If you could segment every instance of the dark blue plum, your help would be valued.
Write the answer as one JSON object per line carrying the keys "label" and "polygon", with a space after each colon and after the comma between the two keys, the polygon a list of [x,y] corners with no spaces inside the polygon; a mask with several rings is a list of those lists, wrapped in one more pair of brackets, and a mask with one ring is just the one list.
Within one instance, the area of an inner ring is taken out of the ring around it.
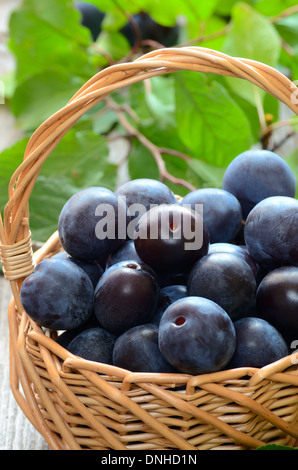
{"label": "dark blue plum", "polygon": [[105,188],[99,187],[91,187],[82,190],[75,194],[66,202],[61,211],[58,222],[58,229],[60,241],[62,246],[67,253],[74,258],[88,261],[104,259],[111,253],[120,247],[126,239],[127,233],[127,226],[129,222],[126,205],[111,191]]}
{"label": "dark blue plum", "polygon": [[89,2],[80,1],[76,1],[74,4],[75,8],[80,12],[81,16],[81,24],[89,29],[91,33],[93,41],[96,41],[101,31],[101,27],[103,20],[105,16],[105,13],[101,11],[93,4]]}
{"label": "dark blue plum", "polygon": [[214,244],[210,244],[209,248],[208,253],[209,254],[216,252],[222,252],[234,254],[237,256],[239,256],[247,262],[251,268],[255,276],[259,275],[258,274],[258,267],[257,265],[245,246],[238,245],[230,243],[212,243]]}
{"label": "dark blue plum", "polygon": [[201,216],[196,212],[177,204],[164,204],[148,210],[139,220],[136,226],[134,243],[137,252],[142,261],[149,265],[160,277],[165,273],[167,278],[170,272],[171,276],[178,275],[182,275],[189,271],[195,262],[207,253],[209,245],[209,232]]}
{"label": "dark blue plum", "polygon": [[100,279],[95,290],[94,307],[94,313],[101,326],[112,333],[118,335],[131,328],[138,325],[150,322],[154,315],[158,304],[160,289],[158,281],[155,274],[150,267],[143,263],[138,263],[135,261],[124,261],[115,264],[106,270]]}
{"label": "dark blue plum", "polygon": [[[106,261],[106,269],[119,262],[123,261],[134,260],[132,261],[142,262],[135,248],[134,240],[127,240],[119,249],[109,255]],[[162,272],[158,277],[159,283],[161,287],[169,286],[174,284],[181,283],[186,285],[187,281],[187,274],[177,275],[173,274],[170,272]]]}
{"label": "dark blue plum", "polygon": [[161,271],[160,273],[156,273],[160,276],[158,276],[160,285],[162,288],[165,287],[175,285],[182,285],[186,286],[187,284],[188,279],[189,271],[180,274],[176,274],[171,272]]}
{"label": "dark blue plum", "polygon": [[235,254],[222,252],[214,252],[203,257],[196,263],[190,273],[187,287],[188,295],[193,296],[205,297],[215,302],[223,308],[229,315],[233,321],[245,316],[253,306],[256,292],[256,281],[255,276],[247,262],[243,259]]}
{"label": "dark blue plum", "polygon": [[133,372],[151,372],[162,373],[177,372],[174,367],[169,364],[161,354],[158,344],[158,326],[151,324],[145,324],[131,328],[118,337],[115,343],[113,351],[113,364],[118,367],[129,370]]}
{"label": "dark blue plum", "polygon": [[222,188],[231,193],[238,199],[241,205],[244,218],[246,218],[255,205],[265,198],[273,196],[281,196],[294,197],[296,190],[296,184],[294,175],[291,169],[283,159],[273,152],[266,150],[257,150],[253,149],[242,153],[233,160],[226,169],[223,179]]}
{"label": "dark blue plum", "polygon": [[176,301],[167,308],[161,319],[159,327],[159,347],[162,354],[171,365],[181,372],[197,375],[198,374],[214,372],[223,369],[230,360],[234,352],[236,341],[235,329],[232,321],[228,314],[217,304],[209,299],[191,296]]}
{"label": "dark blue plum", "polygon": [[114,252],[109,255],[106,261],[106,268],[108,268],[117,263],[123,261],[133,260],[138,262],[142,262],[136,251],[134,243],[134,240],[127,240],[125,243]]}
{"label": "dark blue plum", "polygon": [[160,304],[164,310],[175,301],[185,297],[187,296],[187,290],[186,286],[182,285],[170,285],[172,286],[168,286],[161,288],[160,293]]}
{"label": "dark blue plum", "polygon": [[[212,188],[202,188],[193,191],[184,196],[181,202],[182,205],[189,205],[193,210],[197,209],[202,216],[210,235],[210,243],[229,242],[233,241],[240,230],[242,226],[242,208],[237,198],[232,194],[222,189]],[[201,212],[199,204],[203,206]]]}
{"label": "dark blue plum", "polygon": [[69,254],[64,251],[61,251],[53,256],[54,259],[58,258],[65,259],[69,261],[74,263],[81,268],[87,273],[91,280],[94,287],[95,288],[103,272],[103,269],[101,265],[96,261],[87,261],[75,259],[69,255]]}
{"label": "dark blue plum", "polygon": [[298,201],[294,198],[283,196],[274,196],[265,199],[256,205],[247,218],[244,231],[245,241],[246,246],[250,254],[257,264],[267,271],[286,265],[298,266]]}
{"label": "dark blue plum", "polygon": [[87,360],[112,365],[113,361],[113,350],[116,339],[116,337],[99,326],[95,328],[91,328],[83,331],[73,338],[67,347],[67,350],[73,354]]}
{"label": "dark blue plum", "polygon": [[55,340],[57,343],[65,348],[67,348],[72,339],[78,335],[80,333],[88,329],[98,327],[100,326],[98,321],[94,314],[94,312],[92,312],[92,313],[88,318],[83,324],[76,328],[60,331],[58,335]]}
{"label": "dark blue plum", "polygon": [[260,283],[256,295],[256,307],[258,316],[262,318],[270,323],[279,330],[290,347],[292,342],[298,340],[298,267],[286,266],[273,270],[266,275]]}
{"label": "dark blue plum", "polygon": [[127,206],[128,206],[131,219],[128,229],[128,238],[133,239],[135,225],[139,219],[144,213],[157,205],[166,204],[179,204],[173,192],[169,189],[167,185],[157,180],[146,178],[141,178],[128,181],[116,189],[115,194],[124,198]]}
{"label": "dark blue plum", "polygon": [[278,360],[288,355],[288,350],[286,342],[278,330],[268,322],[260,318],[252,317],[245,317],[235,322],[234,324],[236,335],[236,345],[234,353],[230,361],[227,366],[227,369],[230,369],[242,367],[250,367],[261,368]]}
{"label": "dark blue plum", "polygon": [[184,285],[172,285],[166,286],[161,288],[160,293],[159,303],[155,314],[151,322],[158,325],[161,317],[164,312],[174,301],[178,300],[187,296],[187,287]]}
{"label": "dark blue plum", "polygon": [[49,258],[42,261],[35,267],[34,272],[25,279],[21,287],[20,294],[22,304],[28,316],[34,320],[40,326],[56,330],[66,330],[76,328],[86,322],[93,312],[94,288],[90,279],[86,272],[75,264],[63,259],[59,259]]}

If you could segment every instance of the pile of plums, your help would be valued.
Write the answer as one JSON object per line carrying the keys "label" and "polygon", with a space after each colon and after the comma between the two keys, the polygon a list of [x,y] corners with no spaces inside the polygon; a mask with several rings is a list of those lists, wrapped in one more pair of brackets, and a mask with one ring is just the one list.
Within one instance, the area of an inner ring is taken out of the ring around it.
{"label": "pile of plums", "polygon": [[101,187],[92,187],[79,191],[65,203],[58,220],[58,232],[62,248],[59,253],[40,262],[21,285],[21,301],[28,316],[42,327],[59,332],[56,341],[73,354],[88,360],[109,364],[136,372],[180,372],[188,374],[199,374],[240,367],[262,367],[290,354],[298,344],[298,202],[295,198],[296,186],[294,175],[285,161],[275,153],[263,150],[248,150],[235,158],[225,171],[222,188],[200,188],[179,199],[164,183],[150,179],[138,179],[127,182],[114,191]]}

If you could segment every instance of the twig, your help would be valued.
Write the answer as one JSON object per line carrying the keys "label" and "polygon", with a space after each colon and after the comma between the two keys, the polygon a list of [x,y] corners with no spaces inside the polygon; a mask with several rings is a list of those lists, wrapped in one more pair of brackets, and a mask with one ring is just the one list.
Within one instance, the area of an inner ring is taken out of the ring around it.
{"label": "twig", "polygon": [[292,130],[293,131],[290,131],[278,142],[274,144],[270,147],[268,145],[268,149],[274,152],[275,151],[279,148],[283,146],[288,140],[289,139],[293,137],[296,133]]}
{"label": "twig", "polygon": [[281,141],[278,142],[270,147],[269,142],[270,138],[275,130],[279,129],[282,127],[287,127],[285,126],[291,127],[292,121],[291,119],[287,119],[268,125],[264,130],[261,136],[261,142],[263,143],[263,147],[265,147],[272,151],[276,151],[276,149],[280,147],[290,138],[296,135],[298,133],[293,129],[289,130],[289,132],[283,137]]}
{"label": "twig", "polygon": [[131,25],[135,36],[134,40],[134,44],[131,50],[131,51],[132,56],[135,52],[137,52],[140,47],[141,39],[141,33],[140,29],[138,25],[131,14],[124,9],[122,7],[117,0],[114,0],[114,2],[117,7],[122,13],[126,18],[127,20]]}
{"label": "twig", "polygon": [[92,49],[100,55],[104,57],[107,61],[109,65],[113,65],[116,63],[112,56],[109,54],[102,48],[96,43],[93,42],[91,45]]}
{"label": "twig", "polygon": [[159,148],[161,154],[171,155],[181,159],[187,162],[188,162],[192,159],[189,156],[181,152],[177,151],[173,149],[165,148]]}
{"label": "twig", "polygon": [[230,29],[230,24],[227,24],[225,27],[213,33],[207,34],[209,35],[204,35],[200,34],[199,36],[188,41],[184,43],[179,44],[179,47],[191,46],[192,45],[198,44],[212,40],[223,36],[227,34]]}
{"label": "twig", "polygon": [[295,52],[293,48],[283,39],[281,39],[281,44],[286,53],[291,57],[293,57],[295,54]]}
{"label": "twig", "polygon": [[294,5],[294,6],[288,8],[283,11],[277,15],[273,17],[271,17],[270,21],[273,23],[275,23],[293,14],[298,13],[298,5]]}
{"label": "twig", "polygon": [[267,127],[265,114],[261,97],[260,92],[260,90],[255,87],[253,87],[253,91],[255,100],[256,107],[259,119],[261,130],[262,135]]}
{"label": "twig", "polygon": [[141,49],[142,47],[147,48],[145,47],[150,48],[154,50],[155,49],[161,49],[165,47],[163,44],[151,39],[145,39],[141,41],[140,45]]}
{"label": "twig", "polygon": [[[168,153],[172,150],[166,149],[161,149],[153,143],[139,131],[131,125],[124,114],[123,110],[120,105],[119,107],[111,97],[106,97],[105,101],[108,107],[113,110],[117,115],[118,119],[120,123],[125,129],[129,136],[136,138],[144,147],[148,149],[154,158],[158,168],[160,179],[162,181],[168,180],[174,184],[182,186],[186,188],[191,191],[197,189],[187,181],[183,179],[175,177],[175,176],[168,172],[164,161],[162,157],[162,153]],[[177,157],[179,152],[172,151],[173,156],[175,153]],[[180,157],[183,154],[179,154]]]}
{"label": "twig", "polygon": [[[265,136],[272,133],[275,130],[281,127],[290,126],[291,126],[292,122],[292,121],[291,117],[290,119],[287,119],[279,121],[275,123],[271,124],[267,126],[263,133],[263,136]],[[298,117],[297,120],[298,122]]]}
{"label": "twig", "polygon": [[[201,34],[195,38],[192,39],[180,45],[182,47],[201,43],[216,39],[225,35],[229,32],[232,23],[229,23],[221,29],[213,33],[207,35]],[[275,16],[270,18],[270,22],[273,24],[293,14],[298,13],[298,5],[289,8],[283,11],[279,14]],[[283,42],[283,46],[288,53],[290,50],[286,43]]]}

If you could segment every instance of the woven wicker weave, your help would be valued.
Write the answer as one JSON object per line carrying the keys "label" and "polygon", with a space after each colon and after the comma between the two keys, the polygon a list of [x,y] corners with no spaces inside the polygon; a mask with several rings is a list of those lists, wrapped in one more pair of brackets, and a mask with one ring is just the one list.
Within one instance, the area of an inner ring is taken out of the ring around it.
{"label": "woven wicker weave", "polygon": [[242,78],[251,82],[274,96],[298,115],[298,103],[293,97],[298,90],[293,83],[276,70],[255,61],[231,57],[215,51],[196,47],[162,49],[146,54],[133,62],[114,65],[103,70],[89,80],[73,97],[66,106],[43,123],[32,136],[27,146],[22,164],[12,176],[9,188],[9,197],[0,225],[1,257],[5,276],[11,283],[12,297],[9,308],[11,388],[16,400],[26,416],[42,435],[52,449],[171,450],[254,449],[267,443],[296,446],[298,441],[298,369],[294,354],[261,369],[246,368],[201,375],[133,373],[113,366],[90,362],[72,355],[53,340],[53,336],[44,333],[25,313],[20,300],[19,291],[23,279],[31,273],[35,264],[57,252],[61,248],[57,232],[36,253],[32,254],[29,220],[29,197],[44,161],[63,137],[85,112],[113,91],[154,76],[181,70],[188,70]]}

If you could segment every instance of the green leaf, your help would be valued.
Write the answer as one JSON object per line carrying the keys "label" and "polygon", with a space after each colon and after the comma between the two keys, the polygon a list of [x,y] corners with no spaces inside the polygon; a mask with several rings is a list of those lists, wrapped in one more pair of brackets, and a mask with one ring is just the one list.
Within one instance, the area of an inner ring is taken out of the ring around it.
{"label": "green leaf", "polygon": [[11,147],[4,150],[0,153],[0,211],[2,212],[5,206],[8,201],[8,188],[10,180],[14,172],[22,162],[25,149],[28,141],[28,137],[24,137],[16,142]]}
{"label": "green leaf", "polygon": [[80,25],[80,15],[67,0],[50,0],[44,3],[37,0],[24,0],[21,6],[13,12],[10,18],[10,35],[9,46],[16,59],[17,79],[19,83],[33,75],[47,71],[67,71],[71,74],[87,79],[94,74],[95,70],[87,53],[87,49],[91,42],[90,32]]}
{"label": "green leaf", "polygon": [[132,148],[129,154],[128,164],[128,168],[129,174],[130,179],[145,178],[159,179],[159,174],[157,165],[152,155],[148,149],[141,145],[138,141],[134,140]]}
{"label": "green leaf", "polygon": [[275,27],[284,43],[284,47],[282,49],[279,61],[281,65],[287,68],[287,76],[294,81],[298,80],[298,13],[291,15],[276,22],[275,23]]}
{"label": "green leaf", "polygon": [[174,113],[175,111],[175,95],[174,80],[172,76],[159,76],[151,78],[147,83],[148,86],[144,88],[144,96],[149,110],[154,118],[159,124],[162,129],[169,125],[170,126],[175,126],[176,124]]}
{"label": "green leaf", "polygon": [[[275,67],[278,61],[280,55],[281,45],[280,38],[275,28],[266,17],[255,10],[247,4],[241,2],[236,4],[232,11],[232,22],[223,47],[223,52],[235,57],[243,57],[261,62],[271,66]],[[226,79],[232,89],[242,97],[256,106],[256,100],[263,99],[264,93],[262,90],[248,81],[236,78],[226,77]]]}
{"label": "green leaf", "polygon": [[258,11],[267,16],[274,16],[279,14],[283,11],[293,6],[297,5],[297,1],[295,0],[255,0],[254,5],[254,6]]}
{"label": "green leaf", "polygon": [[202,182],[202,186],[206,187],[210,187],[221,188],[222,184],[223,176],[225,171],[225,167],[218,167],[209,164],[201,160],[193,159],[189,163],[191,170],[196,173]]}
{"label": "green leaf", "polygon": [[175,116],[175,85],[174,76],[167,76],[155,77],[149,81],[137,83],[129,87],[129,95],[127,101],[137,117],[136,122],[131,123],[144,135],[157,146],[170,148],[178,151],[185,152],[186,148],[177,132],[177,124]]}
{"label": "green leaf", "polygon": [[79,77],[73,76],[63,71],[48,71],[39,73],[28,78],[17,86],[11,100],[11,109],[18,121],[18,125],[22,127],[25,131],[33,131],[45,120],[61,108],[66,105],[68,101],[83,84],[85,82]]}
{"label": "green leaf", "polygon": [[164,26],[170,27],[174,25],[181,10],[181,0],[163,0],[162,2],[158,0],[143,0],[141,8],[138,10],[141,11],[142,10],[148,12],[153,19],[158,23]]}
{"label": "green leaf", "polygon": [[[99,115],[93,119],[92,125],[92,129],[94,133],[99,134],[105,134],[112,130],[112,128],[118,124],[118,119],[116,113],[112,110],[105,110],[101,113],[99,113]],[[87,119],[87,124],[91,123]]]}
{"label": "green leaf", "polygon": [[291,48],[294,53],[298,54],[298,12],[282,19],[275,23],[275,27],[279,34],[282,38]]}
{"label": "green leaf", "polygon": [[252,142],[252,137],[249,123],[244,113],[221,84],[205,75],[194,72],[183,72],[175,74],[176,88],[176,109],[177,131],[184,144],[191,150],[191,154],[197,158],[213,165],[222,167],[227,165],[241,152],[249,148]]}
{"label": "green leaf", "polygon": [[219,0],[201,0],[200,2],[193,0],[191,1],[193,2],[188,2],[189,7],[190,5],[196,10],[199,17],[204,20],[211,17],[216,7],[219,2]]}
{"label": "green leaf", "polygon": [[[205,20],[210,18],[216,8],[218,3],[220,3],[219,0],[203,0],[199,1],[193,0],[189,0],[186,2],[183,0],[179,0],[181,1],[176,2],[177,6],[179,5],[181,10],[180,11],[184,13],[190,22],[197,20]],[[170,4],[169,7],[170,9]]]}
{"label": "green leaf", "polygon": [[198,43],[197,43],[200,47],[204,47],[212,49],[219,51],[222,49],[225,39],[226,35],[225,29],[226,25],[226,21],[216,16],[212,16],[204,22],[203,30],[201,31],[202,37],[208,38],[210,39],[202,40],[201,37]]}
{"label": "green leaf", "polygon": [[[231,11],[233,7],[238,1],[239,0],[223,0],[217,3],[215,13],[221,16],[229,17],[231,13]],[[252,1],[248,1],[245,3],[250,3],[250,4],[254,3],[254,0],[250,0]]]}
{"label": "green leaf", "polygon": [[297,84],[298,82],[298,52],[293,54],[288,54],[288,52],[283,49],[282,49],[279,62],[281,66],[285,69],[284,71],[289,77],[289,78]]}
{"label": "green leaf", "polygon": [[255,449],[258,450],[298,450],[298,448],[294,448],[294,447],[280,445],[274,444],[267,444],[259,447]]}
{"label": "green leaf", "polygon": [[129,53],[130,47],[125,37],[120,33],[116,31],[102,31],[97,40],[96,44],[98,48],[98,52],[103,51],[104,56],[109,56],[115,61],[119,61]]}
{"label": "green leaf", "polygon": [[39,21],[51,26],[54,30],[59,31],[62,36],[67,37],[74,40],[82,45],[88,45],[90,41],[90,33],[86,29],[81,27],[80,23],[81,15],[74,7],[71,2],[64,0],[47,0],[47,2],[43,3],[38,0],[23,0],[20,12],[20,14],[31,11]]}
{"label": "green leaf", "polygon": [[110,173],[115,167],[108,163],[109,150],[107,140],[105,137],[98,136],[91,131],[86,130],[80,131],[80,125],[76,126],[67,133],[46,161],[40,174],[47,176],[59,178],[63,176],[68,178],[72,185],[78,189],[86,185],[90,186],[95,185],[102,184],[104,179],[105,184],[110,188],[114,185],[114,180]]}

